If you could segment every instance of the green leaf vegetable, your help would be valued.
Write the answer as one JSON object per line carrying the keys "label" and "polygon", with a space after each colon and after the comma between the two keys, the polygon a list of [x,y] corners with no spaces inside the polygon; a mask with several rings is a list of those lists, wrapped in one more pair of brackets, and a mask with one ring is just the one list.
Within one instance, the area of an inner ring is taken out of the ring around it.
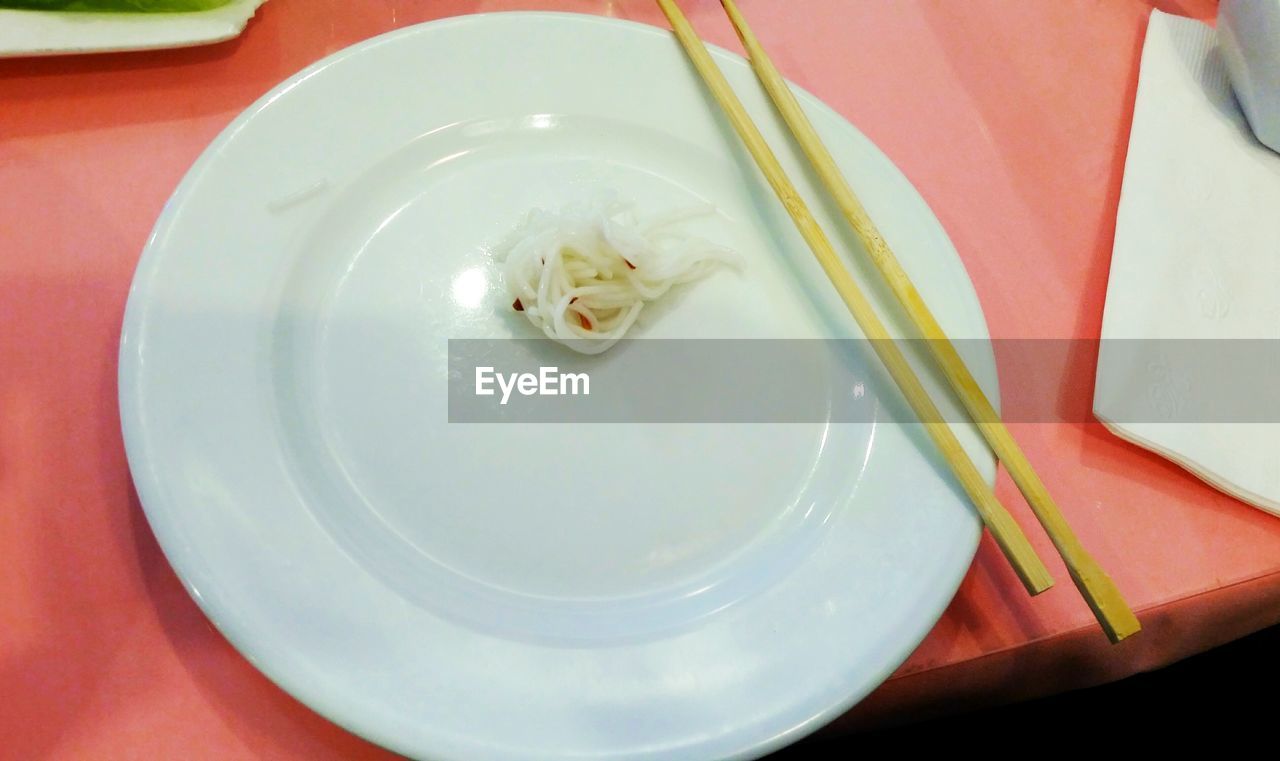
{"label": "green leaf vegetable", "polygon": [[229,4],[233,0],[0,0],[0,9],[11,9],[78,12],[126,12],[149,13],[202,11]]}

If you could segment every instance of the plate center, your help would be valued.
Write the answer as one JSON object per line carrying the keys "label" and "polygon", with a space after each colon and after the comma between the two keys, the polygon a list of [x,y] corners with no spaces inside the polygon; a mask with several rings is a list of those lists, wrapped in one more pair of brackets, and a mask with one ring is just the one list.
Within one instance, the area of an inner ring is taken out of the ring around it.
{"label": "plate center", "polygon": [[[460,127],[424,136],[370,170],[337,195],[311,233],[285,290],[284,321],[277,333],[277,395],[296,435],[292,448],[315,514],[361,562],[410,596],[429,595],[432,609],[448,608],[469,618],[494,620],[466,610],[488,603],[529,613],[528,626],[546,628],[551,606],[575,616],[592,616],[600,603],[636,605],[635,627],[675,625],[727,604],[781,574],[841,500],[814,500],[840,480],[848,494],[870,431],[864,426],[839,426],[844,468],[820,468],[834,427],[823,424],[722,425],[620,424],[448,424],[447,338],[536,337],[534,330],[510,310],[493,248],[532,207],[554,208],[609,188],[654,213],[694,203],[718,191],[709,183],[733,182],[734,172],[672,137],[581,119],[536,116]],[[638,329],[651,335],[690,329],[716,336],[721,326],[743,331],[742,288],[760,287],[727,272],[677,294],[678,306]],[[712,221],[707,236],[731,236]]]}

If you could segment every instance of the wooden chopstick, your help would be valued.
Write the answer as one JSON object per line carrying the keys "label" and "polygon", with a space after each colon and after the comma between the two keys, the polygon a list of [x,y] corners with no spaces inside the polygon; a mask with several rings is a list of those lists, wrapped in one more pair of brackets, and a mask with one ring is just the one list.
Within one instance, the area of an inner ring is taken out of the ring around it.
{"label": "wooden chopstick", "polygon": [[1028,460],[981,389],[850,186],[792,92],[752,32],[733,0],[720,0],[747,51],[752,67],[797,141],[876,266],[930,348],[934,360],[1031,507],[1063,559],[1072,578],[1109,638],[1115,643],[1140,630],[1140,624],[1111,579],[1083,547]]}
{"label": "wooden chopstick", "polygon": [[927,392],[860,289],[840,262],[839,257],[782,167],[678,6],[671,0],[657,0],[693,64],[760,168],[851,313],[957,478],[1027,590],[1034,595],[1051,587],[1054,581],[1018,525],[1000,503],[942,417]]}

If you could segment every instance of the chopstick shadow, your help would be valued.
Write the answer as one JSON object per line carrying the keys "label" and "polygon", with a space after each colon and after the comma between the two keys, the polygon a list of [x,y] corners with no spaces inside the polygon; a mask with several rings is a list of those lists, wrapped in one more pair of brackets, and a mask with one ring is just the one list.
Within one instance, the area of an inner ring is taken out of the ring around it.
{"label": "chopstick shadow", "polygon": [[[989,533],[984,532],[973,566],[943,617],[955,620],[966,636],[977,641],[985,653],[1021,642],[1038,639],[1050,633],[1038,613],[1037,603],[1024,589],[1021,583]],[[1051,565],[1056,586],[1039,597],[1064,594],[1063,589],[1072,589],[1072,584],[1056,559]],[[1013,636],[1005,629],[994,627],[985,611],[1000,610],[1017,631]],[[1018,515],[1021,526],[1033,526],[1035,520],[1028,515]],[[1040,554],[1048,560],[1052,552]]]}

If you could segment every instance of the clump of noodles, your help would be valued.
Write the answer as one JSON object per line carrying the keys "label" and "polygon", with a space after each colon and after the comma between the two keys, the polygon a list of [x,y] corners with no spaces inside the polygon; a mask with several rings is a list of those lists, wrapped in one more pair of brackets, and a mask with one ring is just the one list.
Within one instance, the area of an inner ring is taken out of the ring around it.
{"label": "clump of noodles", "polygon": [[549,337],[583,354],[599,354],[614,345],[635,322],[646,303],[663,297],[673,286],[701,279],[720,266],[739,266],[738,256],[728,249],[679,230],[680,223],[715,213],[710,204],[687,208],[647,220],[638,217],[630,204],[609,201],[571,206],[556,213],[535,209],[513,235],[505,256],[505,282],[514,300],[512,306]]}

